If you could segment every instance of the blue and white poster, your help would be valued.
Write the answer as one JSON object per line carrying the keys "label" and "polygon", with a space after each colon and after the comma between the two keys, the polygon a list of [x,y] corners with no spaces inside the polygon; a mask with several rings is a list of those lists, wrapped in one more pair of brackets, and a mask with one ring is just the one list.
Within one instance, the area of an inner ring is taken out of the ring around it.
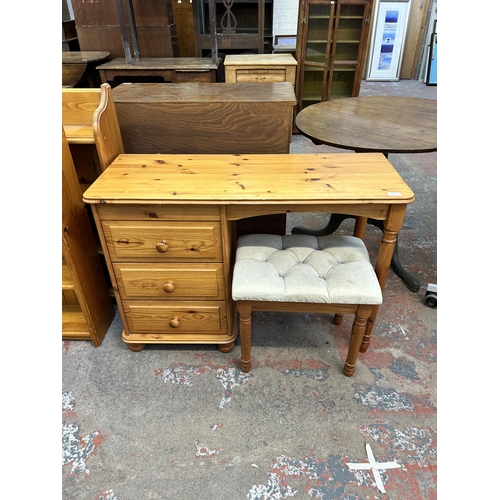
{"label": "blue and white poster", "polygon": [[437,33],[433,33],[431,37],[431,42],[429,52],[429,56],[428,69],[426,83],[428,85],[437,85]]}
{"label": "blue and white poster", "polygon": [[396,2],[379,0],[376,15],[376,24],[373,29],[370,51],[369,67],[366,80],[395,81],[399,80],[400,69],[404,48],[408,23],[409,11],[411,0]]}

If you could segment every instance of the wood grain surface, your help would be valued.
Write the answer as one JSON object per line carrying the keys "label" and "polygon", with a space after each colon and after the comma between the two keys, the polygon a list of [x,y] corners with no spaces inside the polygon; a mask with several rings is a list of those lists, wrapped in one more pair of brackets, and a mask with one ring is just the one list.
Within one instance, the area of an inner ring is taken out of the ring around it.
{"label": "wood grain surface", "polygon": [[230,204],[234,202],[248,204],[271,203],[296,203],[321,204],[327,202],[385,203],[406,204],[413,200],[413,193],[388,160],[381,153],[353,154],[319,153],[315,154],[196,155],[120,155],[84,194],[85,201],[89,203],[112,203],[151,202],[174,203]]}
{"label": "wood grain surface", "polygon": [[321,102],[304,108],[296,117],[296,126],[305,135],[315,142],[362,152],[405,153],[428,152],[437,150],[437,101],[432,99],[396,96],[363,96]]}
{"label": "wood grain surface", "polygon": [[192,153],[223,154],[238,153],[289,153],[293,120],[293,108],[296,102],[292,84],[288,82],[276,83],[232,83],[136,84],[123,84],[115,88],[113,92],[125,153],[173,153],[177,154]]}

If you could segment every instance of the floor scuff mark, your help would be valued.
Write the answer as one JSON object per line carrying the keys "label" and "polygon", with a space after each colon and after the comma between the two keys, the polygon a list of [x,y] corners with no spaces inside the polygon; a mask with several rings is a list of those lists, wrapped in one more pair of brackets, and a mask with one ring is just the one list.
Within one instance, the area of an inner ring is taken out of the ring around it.
{"label": "floor scuff mark", "polygon": [[343,496],[345,487],[354,481],[352,475],[345,466],[344,461],[345,457],[341,454],[330,455],[325,459],[312,455],[300,460],[282,455],[277,458],[268,471],[267,478],[267,483],[253,486],[244,497],[248,500],[276,500],[284,498],[292,498],[300,492],[288,485],[288,478],[302,478],[306,479],[305,491],[311,498],[321,500],[331,500],[345,498],[351,500],[358,500],[358,496]]}
{"label": "floor scuff mark", "polygon": [[[90,470],[87,466],[87,461],[95,454],[98,447],[106,438],[98,430],[81,437],[80,434],[80,425],[76,422],[70,422],[67,420],[63,420],[62,425],[62,466],[71,465],[70,475],[76,475],[82,472],[90,476]],[[63,412],[66,412],[65,416],[69,418],[77,416],[73,412],[76,402],[70,390],[62,394],[62,404]]]}
{"label": "floor scuff mark", "polygon": [[223,448],[219,447],[213,450],[211,450],[207,447],[202,445],[200,445],[199,441],[196,441],[195,444],[196,449],[195,456],[197,458],[210,458],[215,456],[218,455],[224,451]]}
{"label": "floor scuff mark", "polygon": [[215,378],[220,381],[224,388],[224,392],[221,400],[219,406],[222,409],[228,405],[232,397],[234,389],[243,385],[248,382],[253,375],[244,373],[237,367],[216,365],[210,361],[202,366],[196,366],[183,364],[179,364],[168,368],[155,370],[155,375],[160,375],[164,383],[193,386],[192,379],[203,374],[208,371],[215,372]]}

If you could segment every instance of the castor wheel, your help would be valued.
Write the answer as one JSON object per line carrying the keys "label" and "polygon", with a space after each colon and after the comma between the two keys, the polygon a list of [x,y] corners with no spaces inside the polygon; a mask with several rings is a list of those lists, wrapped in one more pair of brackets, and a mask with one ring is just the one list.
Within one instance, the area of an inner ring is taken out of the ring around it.
{"label": "castor wheel", "polygon": [[426,292],[424,298],[424,302],[427,307],[432,308],[437,308],[437,285],[433,284],[429,284]]}

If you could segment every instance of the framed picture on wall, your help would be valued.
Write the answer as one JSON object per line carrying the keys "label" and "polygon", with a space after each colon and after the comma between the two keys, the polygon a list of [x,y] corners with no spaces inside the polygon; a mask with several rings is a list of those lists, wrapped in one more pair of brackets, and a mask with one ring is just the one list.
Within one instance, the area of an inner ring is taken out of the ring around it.
{"label": "framed picture on wall", "polygon": [[437,85],[437,20],[435,20],[434,23],[433,33],[431,35],[429,50],[428,61],[428,65],[426,79],[426,85]]}
{"label": "framed picture on wall", "polygon": [[369,81],[398,81],[399,77],[408,27],[409,16],[410,12],[411,0],[376,0],[374,16],[375,22],[372,31],[366,80]]}

